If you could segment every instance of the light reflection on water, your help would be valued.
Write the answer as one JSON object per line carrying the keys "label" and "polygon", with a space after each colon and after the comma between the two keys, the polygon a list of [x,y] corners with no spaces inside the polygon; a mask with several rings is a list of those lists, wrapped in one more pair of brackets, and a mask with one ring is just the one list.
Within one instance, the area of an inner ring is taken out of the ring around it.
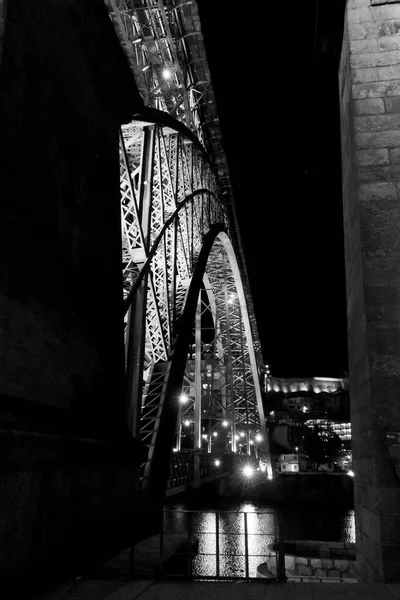
{"label": "light reflection on water", "polygon": [[[190,531],[198,540],[198,553],[193,562],[193,575],[205,577],[210,576],[241,576],[257,577],[257,567],[266,561],[269,555],[274,560],[275,553],[271,548],[277,540],[278,516],[283,519],[285,530],[285,540],[319,540],[355,542],[355,533],[354,510],[344,509],[335,513],[331,509],[320,507],[320,510],[307,512],[307,508],[291,510],[273,507],[262,507],[250,502],[236,503],[229,511],[208,509],[204,510],[193,509],[183,503],[165,507],[164,520],[164,531],[172,533],[186,533]],[[246,553],[248,557],[248,575],[246,571]],[[245,533],[247,527],[247,549]],[[218,530],[218,543],[216,534]]]}

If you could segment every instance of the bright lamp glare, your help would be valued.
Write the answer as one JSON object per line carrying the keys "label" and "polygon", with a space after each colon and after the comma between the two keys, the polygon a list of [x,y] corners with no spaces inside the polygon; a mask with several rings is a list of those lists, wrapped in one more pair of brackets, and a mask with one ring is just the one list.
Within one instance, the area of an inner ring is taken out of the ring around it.
{"label": "bright lamp glare", "polygon": [[217,459],[214,461],[214,465],[218,467],[219,465],[220,467],[221,461],[218,459]]}
{"label": "bright lamp glare", "polygon": [[228,427],[229,424],[228,421],[224,420],[222,422],[222,426],[224,427]]}
{"label": "bright lamp glare", "polygon": [[272,474],[268,474],[267,478],[268,480],[272,480],[273,478]]}
{"label": "bright lamp glare", "polygon": [[262,438],[261,434],[256,434],[255,439],[257,442],[261,442],[262,440]]}
{"label": "bright lamp glare", "polygon": [[171,71],[168,69],[164,69],[162,73],[164,79],[170,79],[171,77]]}
{"label": "bright lamp glare", "polygon": [[215,437],[219,436],[218,435],[218,432],[214,431],[212,435]]}
{"label": "bright lamp glare", "polygon": [[186,420],[185,419],[184,424],[186,427],[190,426],[191,423],[190,420]]}
{"label": "bright lamp glare", "polygon": [[181,394],[180,398],[179,399],[180,403],[182,404],[186,404],[189,400],[188,396],[185,394]]}
{"label": "bright lamp glare", "polygon": [[243,472],[244,476],[249,478],[253,476],[254,472],[254,468],[250,465],[246,465],[243,469]]}
{"label": "bright lamp glare", "polygon": [[350,470],[346,473],[350,476],[353,477],[354,477],[354,471]]}

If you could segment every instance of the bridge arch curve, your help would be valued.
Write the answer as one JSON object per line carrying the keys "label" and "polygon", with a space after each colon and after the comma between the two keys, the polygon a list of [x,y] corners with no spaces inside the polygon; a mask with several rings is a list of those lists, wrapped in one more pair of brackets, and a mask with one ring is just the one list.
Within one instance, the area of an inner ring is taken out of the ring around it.
{"label": "bridge arch curve", "polygon": [[[180,446],[178,396],[187,387],[193,400],[194,451],[202,452],[204,410],[202,397],[206,383],[209,402],[213,404],[213,418],[209,417],[208,453],[211,449],[210,435],[218,435],[216,428],[223,420],[229,423],[230,450],[254,453],[256,433],[261,442],[257,444],[257,456],[263,469],[270,469],[268,446],[260,387],[260,362],[252,332],[251,319],[247,305],[241,270],[235,249],[234,234],[228,208],[220,191],[216,175],[203,150],[181,131],[163,123],[131,122],[121,130],[120,144],[121,201],[123,244],[123,272],[126,319],[126,372],[127,416],[131,433],[149,447],[149,455],[142,471],[142,489],[148,498],[163,498],[168,475],[170,456],[175,436]],[[201,371],[204,366],[201,356],[206,343],[202,337],[202,313],[212,322],[211,348],[213,376]],[[190,347],[195,345],[195,352],[188,361]],[[190,374],[190,361],[196,372]],[[208,377],[209,381],[201,382],[201,377]]]}

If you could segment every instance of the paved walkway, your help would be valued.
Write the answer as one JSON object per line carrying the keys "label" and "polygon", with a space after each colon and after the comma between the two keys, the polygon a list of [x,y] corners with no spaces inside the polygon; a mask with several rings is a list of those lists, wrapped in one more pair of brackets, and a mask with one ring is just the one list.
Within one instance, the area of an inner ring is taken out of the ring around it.
{"label": "paved walkway", "polygon": [[221,582],[147,581],[137,580],[125,583],[114,580],[88,580],[86,581],[76,581],[62,586],[56,590],[41,596],[39,600],[197,600],[400,600],[400,584],[386,584],[371,585],[360,583],[303,583],[291,582],[279,584],[275,583],[247,582],[227,583]]}

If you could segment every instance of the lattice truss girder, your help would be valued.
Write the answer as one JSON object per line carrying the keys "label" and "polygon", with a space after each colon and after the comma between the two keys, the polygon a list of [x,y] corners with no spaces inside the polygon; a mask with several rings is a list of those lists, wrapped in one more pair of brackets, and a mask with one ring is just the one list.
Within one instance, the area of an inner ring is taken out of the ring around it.
{"label": "lattice truss girder", "polygon": [[204,143],[203,127],[210,110],[208,104],[214,101],[210,80],[208,66],[206,61],[199,17],[196,4],[192,2],[149,0],[104,0],[122,46],[127,56],[138,87],[145,104],[167,112],[186,124],[188,128],[197,133],[199,139]]}
{"label": "lattice truss girder", "polygon": [[125,298],[134,289],[141,270],[145,264],[149,275],[148,294],[146,351],[154,362],[168,359],[168,350],[171,346],[174,326],[182,311],[188,283],[200,249],[203,237],[213,223],[221,223],[228,227],[227,217],[223,204],[216,195],[217,186],[214,176],[201,151],[179,134],[160,126],[148,126],[147,136],[143,126],[131,124],[123,128],[120,143],[122,228],[123,236],[123,275]]}
{"label": "lattice truss girder", "polygon": [[[122,246],[124,296],[126,304],[130,304],[141,285],[146,289],[144,361],[142,380],[144,384],[143,397],[141,403],[141,437],[152,449],[156,438],[166,385],[161,376],[169,371],[161,365],[168,365],[176,334],[176,326],[184,309],[186,294],[201,247],[203,238],[214,224],[221,224],[229,231],[228,217],[213,173],[201,149],[178,133],[160,125],[147,125],[133,123],[123,127],[120,138]],[[140,315],[131,313],[127,312],[127,322],[140,323]],[[127,337],[131,334],[127,326]]]}
{"label": "lattice truss girder", "polygon": [[210,308],[214,314],[215,334],[215,354],[219,363],[216,368],[221,374],[220,388],[224,390],[223,396],[224,400],[222,407],[224,414],[234,415],[236,425],[248,426],[254,431],[260,428],[260,416],[257,404],[255,385],[255,375],[249,353],[249,341],[246,335],[244,321],[246,312],[242,310],[244,299],[236,285],[234,274],[231,269],[223,244],[215,243],[211,251],[206,270],[207,276],[208,293],[213,299]]}

